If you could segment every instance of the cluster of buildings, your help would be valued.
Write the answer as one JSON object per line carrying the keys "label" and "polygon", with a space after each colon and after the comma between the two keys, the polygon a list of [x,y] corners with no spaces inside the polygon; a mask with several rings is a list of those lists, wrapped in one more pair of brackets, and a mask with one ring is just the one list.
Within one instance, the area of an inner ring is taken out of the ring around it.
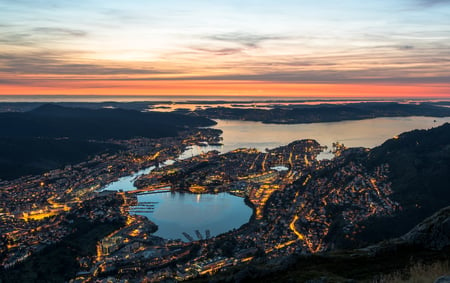
{"label": "cluster of buildings", "polygon": [[[125,248],[136,243],[138,237],[132,240],[128,232],[131,228],[127,227],[99,242],[98,257],[90,278],[99,278],[112,272],[123,275],[132,273],[131,278],[139,277],[151,282],[169,278],[184,280],[207,274],[211,274],[229,267],[250,261],[255,257],[266,254],[275,257],[300,250],[302,245],[294,231],[289,228],[291,215],[286,209],[286,215],[280,214],[276,222],[269,222],[266,216],[267,212],[266,204],[271,204],[272,195],[283,192],[286,186],[292,186],[292,182],[306,171],[318,166],[315,156],[323,149],[315,142],[310,140],[296,142],[264,153],[251,149],[240,149],[221,155],[216,152],[211,152],[175,163],[155,170],[138,180],[140,190],[147,188],[151,190],[158,188],[161,184],[168,185],[173,189],[191,191],[195,189],[199,193],[225,191],[245,197],[255,210],[254,220],[239,229],[211,238],[201,239],[186,243],[161,239],[157,240],[153,236],[145,235],[154,240],[145,242],[142,236],[136,249],[126,248],[133,252],[120,252]],[[144,254],[152,255],[144,258]],[[152,241],[157,241],[156,245]]]}
{"label": "cluster of buildings", "polygon": [[2,247],[4,255],[1,259],[1,264],[3,268],[8,269],[13,267],[33,254],[42,250],[48,246],[59,242],[72,233],[76,232],[75,226],[73,225],[74,219],[83,219],[92,223],[100,223],[120,221],[123,217],[119,209],[110,206],[113,202],[118,206],[122,204],[120,196],[113,194],[103,194],[82,203],[74,204],[70,211],[64,212],[57,215],[38,220],[28,220],[28,222],[23,222],[17,221],[17,223],[22,223],[23,225],[15,227],[15,230],[8,231],[2,235]]}
{"label": "cluster of buildings", "polygon": [[[352,240],[353,235],[364,228],[359,224],[372,216],[388,215],[396,212],[401,207],[388,197],[392,192],[387,176],[389,169],[388,165],[382,165],[370,170],[358,161],[345,162],[345,147],[337,145],[336,155],[340,157],[328,162],[320,162],[315,158],[324,149],[314,140],[296,141],[287,145],[263,152],[253,149],[239,149],[223,154],[214,151],[159,167],[162,161],[175,159],[187,146],[219,142],[218,131],[203,128],[197,132],[186,133],[176,138],[152,139],[136,139],[124,141],[110,141],[124,146],[125,150],[113,155],[101,155],[83,163],[51,171],[39,176],[28,176],[17,180],[0,182],[0,189],[2,193],[0,213],[2,236],[0,250],[5,256],[1,259],[3,267],[11,267],[46,245],[55,243],[72,233],[66,215],[72,214],[94,221],[109,221],[123,217],[127,219],[125,225],[97,243],[97,254],[92,258],[79,258],[80,271],[71,282],[87,282],[93,279],[108,282],[121,282],[129,278],[139,278],[147,282],[156,282],[165,279],[185,280],[217,272],[262,257],[275,258],[294,253],[314,253],[329,249],[332,244],[326,237],[337,214],[342,218],[342,231]],[[197,193],[227,192],[243,197],[255,212],[251,221],[240,228],[214,237],[203,237],[187,242],[163,239],[152,235],[157,226],[144,217],[129,214],[135,193],[168,189]],[[158,168],[136,180],[137,191],[99,193],[98,189],[120,177],[153,165]],[[120,200],[116,208],[105,204],[108,200]],[[332,174],[317,174],[325,165]]]}
{"label": "cluster of buildings", "polygon": [[383,216],[392,215],[400,209],[400,205],[389,198],[392,193],[391,186],[388,180],[389,165],[383,164],[371,170],[367,169],[363,164],[357,161],[343,162],[344,158],[336,158],[326,165],[333,174],[324,174],[316,175],[313,171],[309,173],[305,172],[302,178],[298,180],[296,186],[289,186],[284,189],[282,194],[274,195],[267,207],[264,217],[270,223],[274,222],[288,230],[293,232],[305,251],[313,253],[324,251],[332,247],[333,241],[327,238],[332,224],[336,224],[336,218],[341,219],[339,225],[346,239],[353,241],[354,235],[364,230],[363,222],[372,216]]}
{"label": "cluster of buildings", "polygon": [[87,203],[98,196],[98,190],[107,184],[131,173],[156,164],[167,159],[174,159],[188,146],[204,140],[217,141],[220,131],[208,129],[200,129],[182,133],[177,137],[172,137],[156,139],[140,138],[125,140],[112,140],[107,142],[122,145],[124,150],[114,154],[104,154],[95,156],[89,160],[75,165],[68,165],[63,168],[53,170],[40,175],[26,176],[10,181],[0,180],[0,263],[5,268],[10,268],[46,246],[57,242],[73,232],[67,224],[66,216],[72,214],[89,219],[96,219],[107,218],[111,216],[107,209],[100,206],[86,211]]}
{"label": "cluster of buildings", "polygon": [[[311,252],[316,252],[328,249],[330,244],[323,240],[328,234],[330,226],[337,215],[342,215],[342,229],[348,240],[354,240],[353,236],[365,228],[358,224],[373,216],[385,216],[392,215],[400,209],[400,205],[389,198],[392,193],[391,185],[388,181],[389,166],[385,163],[371,170],[367,169],[363,164],[356,161],[352,161],[346,164],[335,165],[334,174],[312,179],[304,185],[304,189],[296,198],[296,203],[302,204],[295,210],[300,219],[296,224],[299,231],[305,235],[306,241]],[[338,163],[339,159],[333,161]]]}

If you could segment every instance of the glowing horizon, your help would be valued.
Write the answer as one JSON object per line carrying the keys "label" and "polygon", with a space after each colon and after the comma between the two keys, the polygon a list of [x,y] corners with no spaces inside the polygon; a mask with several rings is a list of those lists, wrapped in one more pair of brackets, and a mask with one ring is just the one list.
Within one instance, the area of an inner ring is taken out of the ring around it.
{"label": "glowing horizon", "polygon": [[319,5],[302,1],[283,0],[276,3],[269,1],[202,0],[132,1],[99,0],[94,2],[54,0],[42,1],[28,0],[12,1],[0,0],[0,95],[145,95],[168,96],[172,95],[291,97],[309,98],[332,97],[405,97],[418,98],[437,97],[450,98],[450,0],[409,0],[372,2],[324,0]]}

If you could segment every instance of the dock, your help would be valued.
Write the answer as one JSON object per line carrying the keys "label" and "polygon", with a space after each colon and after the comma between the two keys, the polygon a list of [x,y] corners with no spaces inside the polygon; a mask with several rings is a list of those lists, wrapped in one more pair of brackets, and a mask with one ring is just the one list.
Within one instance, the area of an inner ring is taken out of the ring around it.
{"label": "dock", "polygon": [[199,230],[195,230],[196,235],[199,240],[203,240],[203,237]]}
{"label": "dock", "polygon": [[154,193],[170,191],[171,186],[169,185],[171,184],[161,184],[157,185],[153,185],[145,187],[145,188],[127,191],[126,193],[131,194],[135,194],[150,193]]}
{"label": "dock", "polygon": [[194,240],[188,233],[184,232],[182,233],[185,238],[189,240],[187,241],[194,242]]}

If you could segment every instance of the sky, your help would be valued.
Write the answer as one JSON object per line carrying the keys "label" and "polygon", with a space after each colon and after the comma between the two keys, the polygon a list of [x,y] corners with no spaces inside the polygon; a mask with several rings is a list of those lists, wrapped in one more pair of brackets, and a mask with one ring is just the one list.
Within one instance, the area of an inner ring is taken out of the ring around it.
{"label": "sky", "polygon": [[291,0],[145,0],[0,0],[0,95],[20,94],[159,95],[222,95],[318,97],[450,97],[450,0],[319,0],[315,1]]}

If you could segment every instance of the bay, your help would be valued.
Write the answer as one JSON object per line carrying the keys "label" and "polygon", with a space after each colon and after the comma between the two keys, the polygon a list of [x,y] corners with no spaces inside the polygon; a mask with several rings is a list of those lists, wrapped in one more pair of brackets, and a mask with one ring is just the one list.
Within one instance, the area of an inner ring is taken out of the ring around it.
{"label": "bay", "polygon": [[215,236],[237,228],[248,222],[252,214],[252,209],[245,204],[242,198],[227,193],[211,194],[195,194],[175,192],[165,192],[167,193],[146,194],[138,196],[138,203],[155,202],[155,207],[152,213],[137,213],[147,217],[158,225],[158,230],[154,235],[169,239],[181,239],[185,241],[187,239],[183,236],[183,232],[187,233],[197,240],[196,231],[197,229],[205,239],[206,230],[210,231],[211,236]]}
{"label": "bay", "polygon": [[[265,124],[260,122],[225,120],[217,120],[217,124],[213,128],[222,130],[223,146],[191,146],[177,159],[182,160],[210,150],[217,150],[223,153],[239,148],[255,148],[261,151],[287,144],[295,140],[304,139],[315,139],[322,145],[331,146],[333,142],[339,142],[344,144],[348,147],[363,147],[372,148],[381,144],[386,140],[406,131],[417,129],[429,129],[450,121],[450,117],[443,118],[423,117],[403,117],[399,118],[382,118],[324,123],[298,124]],[[153,213],[136,213],[147,217],[158,225],[160,229],[154,234],[169,239],[183,239],[183,231],[188,233],[196,239],[195,229],[200,231],[204,237],[206,229],[210,230],[212,236],[238,228],[249,221],[252,211],[245,203],[243,199],[226,193],[197,195],[177,192],[173,193],[165,193],[142,195],[138,195],[138,202],[155,202]],[[150,167],[112,183],[104,188],[111,190],[135,190],[133,182],[140,175],[149,173],[155,167]],[[319,159],[332,158],[332,154],[324,153],[319,156]],[[174,161],[168,161],[167,166]]]}

